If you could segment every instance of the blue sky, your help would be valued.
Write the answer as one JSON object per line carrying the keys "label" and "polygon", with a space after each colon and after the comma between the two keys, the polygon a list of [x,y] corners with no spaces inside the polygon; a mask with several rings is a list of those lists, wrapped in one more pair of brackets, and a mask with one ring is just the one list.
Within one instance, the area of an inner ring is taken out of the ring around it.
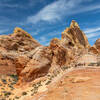
{"label": "blue sky", "polygon": [[91,45],[93,45],[97,38],[100,38],[100,0],[0,0],[0,34],[8,34],[13,33],[13,29],[16,27],[20,27],[29,33],[37,40],[42,44],[44,45],[48,45],[51,39],[55,37],[60,38],[61,38],[61,32],[63,32],[66,27],[69,27],[71,20],[75,20],[79,23],[81,30],[83,30],[86,34]]}

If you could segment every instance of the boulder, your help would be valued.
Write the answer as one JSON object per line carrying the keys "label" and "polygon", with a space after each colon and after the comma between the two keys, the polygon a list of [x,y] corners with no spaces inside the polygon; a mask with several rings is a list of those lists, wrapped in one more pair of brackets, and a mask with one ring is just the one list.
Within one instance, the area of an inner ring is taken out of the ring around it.
{"label": "boulder", "polygon": [[36,49],[35,53],[32,54],[34,54],[30,60],[30,62],[29,60],[25,67],[21,72],[19,78],[20,76],[20,78],[23,82],[27,81],[31,81],[42,76],[46,75],[48,73],[49,69],[51,66],[52,59],[52,55],[51,50],[46,47],[41,46],[41,47],[36,48]]}

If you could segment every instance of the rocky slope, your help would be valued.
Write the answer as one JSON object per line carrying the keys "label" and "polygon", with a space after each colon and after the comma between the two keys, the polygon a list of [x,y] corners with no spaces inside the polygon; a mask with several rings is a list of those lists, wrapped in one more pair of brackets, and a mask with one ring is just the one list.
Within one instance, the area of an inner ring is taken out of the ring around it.
{"label": "rocky slope", "polygon": [[[36,94],[39,96],[50,88],[53,89],[48,85],[53,82],[56,84],[60,78],[61,77],[70,69],[83,65],[85,66],[90,64],[93,68],[93,65],[99,66],[99,60],[97,60],[97,56],[99,59],[100,45],[100,39],[98,39],[93,47],[91,47],[85,34],[81,31],[79,26],[77,22],[73,21],[72,21],[69,28],[66,28],[62,34],[61,40],[56,38],[52,39],[49,46],[46,47],[41,45],[26,32],[23,30],[19,28],[15,28],[14,32],[12,34],[8,35],[1,35],[0,38],[0,72],[1,76],[6,74],[8,78],[7,81],[11,78],[8,76],[17,75],[19,80],[14,83],[17,85],[13,86],[12,94],[11,92],[9,95],[5,95],[5,91],[0,91],[1,92],[1,96],[0,97],[4,100],[4,99],[9,100],[17,100],[15,99],[24,100],[22,99],[29,100],[33,100],[34,95]],[[80,57],[82,56],[89,53],[90,52],[95,55],[90,57],[90,62],[87,63],[86,60],[81,60],[85,57],[81,58]],[[91,64],[91,57],[95,58],[97,62],[92,62]],[[64,99],[57,98],[56,100],[65,100]],[[49,100],[49,99],[50,98],[42,99],[45,100]],[[37,99],[34,100],[39,100],[40,99],[36,96]],[[50,99],[50,100],[55,100],[56,99]],[[9,85],[7,85],[8,87],[9,89]],[[56,93],[55,90],[54,93]],[[84,62],[79,62],[82,61]],[[4,90],[6,89],[5,87]],[[67,99],[70,100],[72,99]]]}

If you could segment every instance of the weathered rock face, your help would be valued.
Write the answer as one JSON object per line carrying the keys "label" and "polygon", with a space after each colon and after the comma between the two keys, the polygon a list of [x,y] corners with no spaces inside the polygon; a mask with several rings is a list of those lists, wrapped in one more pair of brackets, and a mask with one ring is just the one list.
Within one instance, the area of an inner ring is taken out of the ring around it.
{"label": "weathered rock face", "polygon": [[30,81],[42,76],[46,75],[47,74],[49,69],[51,66],[52,59],[52,55],[51,50],[46,47],[40,46],[42,47],[38,47],[34,50],[36,51],[32,51],[36,53],[32,53],[35,55],[32,56],[32,60],[31,58],[30,61],[26,64],[25,68],[21,71],[20,76],[21,80],[24,81]]}
{"label": "weathered rock face", "polygon": [[14,62],[16,66],[15,65],[17,74],[19,77],[21,72],[25,67],[26,65],[29,61],[30,60],[29,57],[28,57],[24,55],[20,56],[19,56],[15,58]]}
{"label": "weathered rock face", "polygon": [[12,51],[20,53],[24,52],[25,53],[28,51],[30,51],[39,46],[40,44],[28,34],[28,33],[23,30],[19,28],[15,28],[14,33],[10,35],[6,36],[2,35],[1,37],[0,35],[0,48],[2,48],[6,50],[7,52]]}
{"label": "weathered rock face", "polygon": [[53,58],[52,59],[52,66],[59,66],[59,67],[63,66],[67,66],[74,57],[74,53],[73,50],[68,49],[70,48],[66,48],[61,44],[61,40],[60,40],[56,38],[54,39],[50,42],[50,46],[49,47],[52,51]]}
{"label": "weathered rock face", "polygon": [[71,63],[74,59],[76,54],[76,51],[79,51],[79,49],[84,49],[89,47],[90,46],[87,39],[85,35],[80,29],[78,25],[75,21],[72,21],[70,27],[65,30],[62,34],[62,36],[61,40],[60,40],[56,38],[51,41],[49,46],[47,47],[41,45],[26,32],[19,28],[15,28],[14,33],[10,35],[6,36],[0,36],[0,53],[3,57],[4,54],[8,62],[10,59],[10,64],[7,63],[8,65],[13,67],[15,68],[21,82],[30,81],[42,76],[46,75],[49,72],[53,72],[50,70],[54,70],[56,65],[59,69],[59,67],[66,66]]}
{"label": "weathered rock face", "polygon": [[78,22],[72,21],[70,27],[65,29],[63,33],[62,31],[62,37],[61,41],[63,46],[67,47],[70,46],[78,48],[86,48],[90,47],[87,37],[85,35],[80,29],[77,23]]}
{"label": "weathered rock face", "polygon": [[[21,70],[25,67],[26,63],[29,59],[30,58],[26,55],[29,55],[29,52],[33,50],[37,47],[41,45],[26,32],[23,30],[19,28],[15,28],[14,33],[10,35],[6,36],[7,35],[1,35],[0,38],[0,67],[1,69],[2,67],[1,72],[7,74],[11,74],[12,71],[14,73],[17,71],[18,76],[20,71],[21,73]],[[15,70],[16,67],[16,71]],[[3,67],[5,68],[2,68]]]}
{"label": "weathered rock face", "polygon": [[90,46],[86,36],[85,35],[80,29],[78,25],[75,21],[72,21],[70,27],[68,28],[63,32],[62,31],[62,36],[61,40],[57,39],[58,38],[53,39],[50,43],[50,50],[51,48],[53,55],[53,59],[52,63],[53,67],[54,65],[61,66],[68,66],[66,65],[70,64],[71,61],[74,60],[75,56],[77,51],[81,51],[79,49],[89,48]]}
{"label": "weathered rock face", "polygon": [[52,63],[55,65],[56,64],[60,66],[64,65],[66,63],[67,55],[67,49],[63,48],[60,44],[60,40],[55,38],[55,39],[52,40],[50,44],[50,49],[52,50],[53,58],[52,62],[53,61]]}
{"label": "weathered rock face", "polygon": [[8,54],[5,52],[0,52],[0,75],[5,74],[15,74],[16,73],[15,64],[13,60],[13,55]]}

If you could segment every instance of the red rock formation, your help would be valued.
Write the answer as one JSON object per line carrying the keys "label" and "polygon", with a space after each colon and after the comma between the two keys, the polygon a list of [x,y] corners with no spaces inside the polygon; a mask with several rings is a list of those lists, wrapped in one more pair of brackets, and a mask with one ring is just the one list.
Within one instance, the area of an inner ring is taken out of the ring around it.
{"label": "red rock formation", "polygon": [[71,51],[66,45],[67,48],[66,48],[61,44],[61,40],[60,40],[56,38],[54,39],[50,42],[50,46],[49,46],[52,51],[53,56],[52,61],[52,67],[50,68],[53,68],[55,66],[61,67],[62,66],[67,66],[73,58],[74,57],[74,53],[72,49]]}
{"label": "red rock formation", "polygon": [[[78,25],[75,21],[72,21],[70,27],[65,30],[62,34],[62,36],[61,40],[60,40],[56,38],[51,41],[49,46],[48,47],[42,46],[26,32],[19,28],[15,28],[14,33],[7,36],[0,36],[0,51],[4,50],[7,60],[10,59],[10,62],[15,69],[16,67],[16,71],[19,77],[20,81],[30,81],[35,79],[38,77],[44,76],[45,75],[49,72],[50,72],[55,69],[55,66],[59,67],[63,66],[67,66],[72,61],[73,61],[77,50],[82,49],[88,48],[90,46],[87,39],[85,35],[80,29]],[[3,55],[3,53],[0,54]]]}
{"label": "red rock formation", "polygon": [[62,37],[61,41],[62,45],[66,47],[70,46],[71,48],[71,46],[77,48],[89,48],[90,46],[87,38],[84,33],[80,30],[79,25],[76,23],[78,22],[72,21],[70,27],[65,29],[63,33],[62,31]]}
{"label": "red rock formation", "polygon": [[18,76],[20,71],[21,72],[20,68],[21,69],[23,69],[23,68],[28,60],[31,58],[26,55],[29,55],[29,52],[33,50],[37,47],[41,45],[26,32],[23,30],[19,28],[15,28],[14,33],[7,36],[8,35],[1,35],[0,38],[0,56],[1,54],[0,61],[0,66],[1,68],[4,64],[5,65],[4,69],[2,69],[0,70],[3,74],[3,71],[6,75],[7,74],[10,72],[10,73],[14,71],[14,73],[16,72],[15,69],[16,68]]}
{"label": "red rock formation", "polygon": [[41,46],[41,47],[36,48],[34,52],[33,50],[33,55],[31,60],[30,58],[30,60],[26,65],[24,69],[22,70],[20,76],[22,77],[19,77],[23,80],[21,81],[31,81],[39,77],[43,76],[47,74],[49,69],[51,66],[52,59],[52,55],[51,50],[46,47]]}
{"label": "red rock formation", "polygon": [[63,31],[65,32],[62,32],[62,36],[61,40],[57,39],[58,38],[53,39],[50,43],[50,49],[52,50],[53,56],[52,66],[68,66],[66,65],[70,64],[71,61],[74,60],[75,55],[77,51],[81,51],[78,49],[82,49],[89,48],[90,46],[86,36],[85,35],[80,29],[78,25],[75,21],[72,21],[70,26],[69,28],[65,28],[67,29]]}

